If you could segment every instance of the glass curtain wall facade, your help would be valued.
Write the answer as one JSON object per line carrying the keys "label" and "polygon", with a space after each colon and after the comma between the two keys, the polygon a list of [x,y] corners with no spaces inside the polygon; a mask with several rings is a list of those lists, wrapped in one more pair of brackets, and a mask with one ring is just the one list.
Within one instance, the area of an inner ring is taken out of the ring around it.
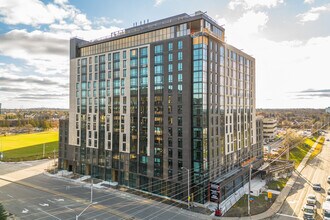
{"label": "glass curtain wall facade", "polygon": [[[61,164],[73,164],[77,172],[124,185],[177,199],[188,200],[188,186],[192,193],[191,197],[195,202],[204,203],[211,200],[208,186],[210,182],[220,182],[224,185],[228,176],[235,178],[234,182],[226,183],[224,194],[227,196],[234,191],[234,187],[244,182],[241,163],[252,158],[249,153],[254,140],[255,128],[253,120],[255,120],[254,59],[246,54],[229,45],[224,43],[224,29],[202,12],[197,12],[193,15],[183,14],[127,29],[123,33],[98,41],[88,42],[75,38],[70,40],[70,96],[69,145],[74,146],[74,158],[67,158]],[[188,176],[186,169],[190,170],[190,186],[187,185]]]}

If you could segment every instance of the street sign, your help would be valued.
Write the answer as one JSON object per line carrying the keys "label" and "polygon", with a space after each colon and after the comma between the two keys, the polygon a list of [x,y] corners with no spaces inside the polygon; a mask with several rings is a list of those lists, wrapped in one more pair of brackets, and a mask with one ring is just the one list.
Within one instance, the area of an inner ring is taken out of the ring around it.
{"label": "street sign", "polygon": [[272,197],[272,193],[271,192],[267,192],[269,193],[267,194],[269,199],[273,198]]}

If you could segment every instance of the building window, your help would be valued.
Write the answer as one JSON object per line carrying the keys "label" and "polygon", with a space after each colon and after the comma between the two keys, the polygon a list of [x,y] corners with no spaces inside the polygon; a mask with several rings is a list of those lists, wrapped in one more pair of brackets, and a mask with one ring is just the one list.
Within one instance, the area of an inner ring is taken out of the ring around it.
{"label": "building window", "polygon": [[173,55],[174,54],[170,53],[168,55],[168,61],[171,62],[173,61]]}
{"label": "building window", "polygon": [[147,47],[143,47],[145,48],[140,48],[140,55],[141,57],[149,55],[148,54]]}
{"label": "building window", "polygon": [[182,49],[183,47],[183,42],[182,41],[178,41],[178,49]]}
{"label": "building window", "polygon": [[157,66],[154,67],[155,74],[163,74],[163,66],[161,65]]}
{"label": "building window", "polygon": [[183,145],[182,138],[178,138],[178,148],[182,148]]}
{"label": "building window", "polygon": [[178,64],[178,71],[182,71],[182,63],[180,61]]}
{"label": "building window", "polygon": [[174,75],[170,74],[168,76],[168,82],[171,83],[173,82],[173,76]]}
{"label": "building window", "polygon": [[162,64],[163,62],[163,55],[156,55],[155,58],[154,62],[156,63],[154,64]]}
{"label": "building window", "polygon": [[178,82],[182,82],[182,73],[179,73],[178,76]]}
{"label": "building window", "polygon": [[179,52],[178,53],[178,60],[182,60],[183,56],[181,51]]}
{"label": "building window", "polygon": [[183,131],[181,127],[179,128],[178,129],[178,136],[181,137],[182,137],[182,131]]}
{"label": "building window", "polygon": [[172,148],[169,148],[168,151],[168,155],[169,157],[173,157],[173,152]]}
{"label": "building window", "polygon": [[182,159],[183,155],[182,154],[182,149],[178,149],[178,158],[181,159]]}
{"label": "building window", "polygon": [[178,126],[182,126],[182,117],[180,117],[182,116],[178,117]]}
{"label": "building window", "polygon": [[133,58],[137,57],[137,49],[134,49],[130,50],[130,57]]}
{"label": "building window", "polygon": [[154,50],[155,54],[162,53],[163,51],[163,45],[156,45],[154,49],[156,50]]}
{"label": "building window", "polygon": [[178,93],[182,93],[182,84],[180,83],[178,83]]}
{"label": "building window", "polygon": [[168,64],[168,72],[171,73],[173,72],[173,64]]}
{"label": "building window", "polygon": [[173,49],[173,43],[171,42],[169,43],[168,44],[168,51],[172,51]]}

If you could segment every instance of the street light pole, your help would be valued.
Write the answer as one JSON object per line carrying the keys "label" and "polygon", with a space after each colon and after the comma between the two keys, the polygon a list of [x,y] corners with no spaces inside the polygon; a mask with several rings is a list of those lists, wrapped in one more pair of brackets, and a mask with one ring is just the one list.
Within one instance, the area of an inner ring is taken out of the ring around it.
{"label": "street light pole", "polygon": [[188,209],[190,209],[190,170],[188,168],[182,167],[180,168],[182,169],[186,169],[188,173],[188,182],[187,180],[188,184],[188,204],[187,202],[188,206]]}
{"label": "street light pole", "polygon": [[97,202],[93,202],[93,171],[92,173],[93,169],[93,158],[92,156],[91,165],[91,190],[90,203],[80,214],[76,215],[76,220],[78,220],[81,215],[92,205],[97,204]]}
{"label": "street light pole", "polygon": [[93,201],[93,160],[94,154],[92,155],[91,166],[91,194],[90,203],[94,202]]}
{"label": "street light pole", "polygon": [[56,167],[55,154],[55,146],[53,151],[54,163],[54,175],[55,173]]}
{"label": "street light pole", "polygon": [[250,199],[251,185],[251,174],[253,165],[250,164],[249,167],[249,185],[248,200],[248,215],[250,216],[251,215],[250,210]]}
{"label": "street light pole", "polygon": [[90,201],[92,204],[93,200],[93,176],[91,179],[91,196]]}

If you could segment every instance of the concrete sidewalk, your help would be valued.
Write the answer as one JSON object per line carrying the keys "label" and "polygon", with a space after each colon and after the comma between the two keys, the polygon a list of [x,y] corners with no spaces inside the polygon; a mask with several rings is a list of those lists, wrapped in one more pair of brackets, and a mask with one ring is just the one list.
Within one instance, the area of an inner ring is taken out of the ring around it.
{"label": "concrete sidewalk", "polygon": [[281,192],[273,204],[266,212],[255,215],[248,217],[212,217],[212,219],[234,220],[249,220],[251,219],[256,220],[269,219],[277,213],[281,208],[283,204],[290,192],[293,186],[296,181],[298,176],[297,172],[299,173],[304,169],[309,158],[311,154],[314,150],[318,143],[321,137],[319,137],[310,150],[306,155],[296,170],[298,171],[296,172],[293,172],[291,177],[288,181],[286,185]]}

